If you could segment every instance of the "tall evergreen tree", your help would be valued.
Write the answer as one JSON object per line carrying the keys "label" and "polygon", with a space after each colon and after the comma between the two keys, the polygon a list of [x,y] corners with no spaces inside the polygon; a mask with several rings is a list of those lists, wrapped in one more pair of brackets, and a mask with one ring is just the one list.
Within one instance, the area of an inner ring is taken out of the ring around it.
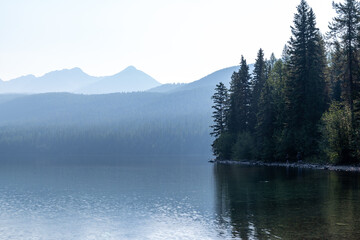
{"label": "tall evergreen tree", "polygon": [[265,77],[266,81],[268,79],[271,72],[274,67],[276,62],[277,62],[277,60],[274,54],[275,53],[272,53],[269,60],[265,60]]}
{"label": "tall evergreen tree", "polygon": [[252,85],[253,91],[252,89],[251,108],[251,112],[249,118],[250,121],[249,126],[250,130],[252,131],[256,125],[256,114],[258,113],[259,109],[259,105],[258,103],[260,99],[261,93],[262,90],[266,79],[266,75],[267,65],[264,58],[264,53],[262,49],[261,48],[258,52],[256,61],[255,61],[253,74],[252,81]]}
{"label": "tall evergreen tree", "polygon": [[327,107],[326,96],[327,95],[325,90],[326,88],[325,77],[326,61],[325,46],[324,41],[320,33],[318,28],[316,28],[316,17],[311,8],[308,13],[307,40],[307,68],[308,74],[306,90],[306,106],[305,117],[308,121],[310,129],[310,133],[314,133],[318,130],[316,125]]}
{"label": "tall evergreen tree", "polygon": [[269,76],[266,80],[262,91],[259,103],[259,111],[257,114],[257,125],[256,130],[258,157],[266,161],[270,161],[275,159],[282,160],[286,158],[283,156],[278,156],[279,148],[281,144],[279,144],[281,138],[285,120],[284,110],[285,106],[284,89],[284,78],[285,78],[283,61],[280,59],[275,62],[272,67]]}
{"label": "tall evergreen tree", "polygon": [[[287,92],[287,102],[288,106],[287,110],[288,114],[288,123],[291,130],[301,127],[304,121],[305,103],[304,105],[305,87],[306,79],[308,74],[306,70],[307,64],[307,53],[306,49],[307,45],[307,39],[306,35],[307,31],[307,12],[310,10],[306,2],[302,0],[300,4],[297,8],[297,12],[294,17],[294,26],[290,27],[293,35],[288,43],[290,59],[288,63],[289,64],[290,74],[289,78],[287,80],[287,84],[286,88]],[[290,144],[295,145],[295,142]]]}
{"label": "tall evergreen tree", "polygon": [[302,152],[307,156],[316,153],[319,136],[316,126],[325,108],[325,81],[324,76],[325,58],[324,47],[320,33],[316,26],[315,16],[312,10],[308,5],[305,0],[301,0],[300,4],[297,8],[297,12],[294,17],[294,26],[291,27],[292,35],[289,42],[289,55],[288,68],[290,71],[286,83],[286,89],[287,117],[284,142],[287,146],[285,147],[286,152],[294,156],[298,152]]}
{"label": "tall evergreen tree", "polygon": [[354,107],[354,101],[358,96],[359,73],[358,54],[359,42],[360,20],[360,3],[355,0],[345,0],[345,3],[337,3],[333,2],[333,7],[336,11],[337,15],[329,25],[330,30],[329,35],[335,43],[340,38],[340,44],[344,54],[346,58],[344,66],[345,66],[344,85],[345,94],[344,94],[346,101],[349,105],[352,116],[353,121],[354,119],[353,115]]}
{"label": "tall evergreen tree", "polygon": [[211,135],[217,138],[226,131],[226,119],[228,112],[228,108],[229,100],[228,91],[225,85],[221,82],[220,83],[216,85],[215,92],[213,96],[212,97],[214,104],[212,107],[214,109],[212,117],[213,117],[214,125],[211,126],[212,130]]}
{"label": "tall evergreen tree", "polygon": [[249,67],[246,62],[246,61],[242,55],[241,59],[240,68],[238,72],[234,72],[231,78],[230,89],[230,102],[228,123],[228,127],[230,132],[237,134],[240,132],[249,130],[250,101],[251,95],[250,82]]}
{"label": "tall evergreen tree", "polygon": [[333,3],[333,7],[336,11],[337,15],[329,25],[330,30],[329,35],[333,39],[333,43],[340,39],[340,46],[344,56],[343,85],[343,97],[349,106],[351,117],[352,139],[351,141],[354,159],[360,159],[360,81],[360,67],[359,62],[360,52],[360,5],[359,1],[353,0],[345,0],[344,3]]}
{"label": "tall evergreen tree", "polygon": [[268,62],[270,67],[270,71],[272,69],[277,61],[277,60],[274,53],[272,53]]}
{"label": "tall evergreen tree", "polygon": [[274,104],[273,92],[272,85],[269,81],[267,78],[262,89],[260,98],[259,99],[259,106],[257,114],[257,119],[256,132],[258,155],[257,157],[263,160],[268,161],[273,160],[274,152],[274,141],[273,141],[275,117]]}
{"label": "tall evergreen tree", "polygon": [[225,85],[221,82],[216,85],[215,92],[212,98],[215,104],[211,107],[214,109],[212,117],[213,117],[214,125],[211,126],[212,130],[211,135],[215,137],[215,138],[212,144],[212,148],[213,152],[217,159],[230,159],[231,155],[231,150],[233,143],[233,135],[228,132],[227,122],[229,111],[229,96],[228,91]]}

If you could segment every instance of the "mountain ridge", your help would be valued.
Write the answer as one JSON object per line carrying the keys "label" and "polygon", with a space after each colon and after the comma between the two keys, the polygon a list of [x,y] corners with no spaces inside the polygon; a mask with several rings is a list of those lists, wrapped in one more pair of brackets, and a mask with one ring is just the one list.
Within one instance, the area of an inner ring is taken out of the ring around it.
{"label": "mountain ridge", "polygon": [[[17,152],[28,153],[45,153],[64,152],[76,154],[80,153],[109,154],[200,154],[209,153],[212,140],[210,135],[212,120],[212,96],[217,83],[221,81],[229,85],[232,73],[238,70],[238,65],[214,72],[194,82],[187,84],[178,84],[162,85],[154,92],[150,91],[123,93],[99,94],[49,93],[31,94],[0,94],[0,154],[12,154]],[[135,69],[129,68],[130,72]]]}
{"label": "mountain ridge", "polygon": [[6,81],[1,81],[0,94],[21,93],[28,94],[32,94],[52,92],[61,92],[80,93],[87,94],[87,91],[81,91],[81,89],[86,89],[86,87],[106,79],[107,84],[112,81],[114,86],[107,86],[108,90],[101,91],[103,86],[98,87],[98,91],[92,93],[97,94],[117,92],[136,91],[143,91],[161,85],[160,83],[145,73],[137,69],[133,66],[129,66],[115,75],[98,77],[88,75],[81,69],[77,67],[69,69],[55,70],[38,77],[31,74],[19,77]]}
{"label": "mountain ridge", "polygon": [[[117,74],[109,76],[102,77],[97,81],[93,83],[82,88],[75,90],[75,93],[90,94],[97,94],[101,93],[102,94],[118,92],[129,92],[144,91],[162,85],[160,83],[150,76],[144,72],[135,68],[134,66],[129,66]],[[136,85],[134,85],[134,80],[136,81]],[[121,81],[118,80],[121,79]]]}
{"label": "mountain ridge", "polygon": [[[234,66],[221,69],[213,72],[200,79],[189,83],[173,84],[170,83],[162,84],[144,72],[131,65],[117,73],[109,76],[92,76],[84,72],[81,68],[77,67],[69,69],[55,70],[38,77],[31,74],[18,77],[8,81],[0,81],[1,86],[0,90],[0,94],[34,94],[52,92],[66,92],[80,94],[103,94],[121,92],[133,92],[144,91],[166,93],[196,89],[197,88],[213,88],[221,80],[228,88],[230,85],[231,74],[239,69],[239,66]],[[250,64],[250,72],[252,72],[253,64]]]}

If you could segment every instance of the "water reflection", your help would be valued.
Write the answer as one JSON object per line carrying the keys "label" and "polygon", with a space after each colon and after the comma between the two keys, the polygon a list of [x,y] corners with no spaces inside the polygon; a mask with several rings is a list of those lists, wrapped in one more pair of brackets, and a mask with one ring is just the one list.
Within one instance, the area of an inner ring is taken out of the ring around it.
{"label": "water reflection", "polygon": [[88,160],[77,156],[71,156],[68,161],[64,161],[54,164],[53,160],[45,162],[40,158],[39,164],[7,164],[0,164],[0,239],[33,240],[98,240],[140,239],[145,240],[192,239],[211,240],[218,239],[218,232],[213,218],[214,194],[212,166],[201,158],[143,158],[121,159],[116,163],[117,158],[111,156],[107,159],[94,157],[94,164],[81,164]]}
{"label": "water reflection", "polygon": [[276,168],[209,165],[204,158],[158,158],[121,159],[118,163],[113,157],[98,159],[94,156],[94,164],[81,164],[89,159],[74,157],[64,164],[44,164],[42,160],[39,164],[0,164],[0,239],[32,240],[44,239],[48,240],[133,239],[206,239],[315,239],[356,239],[360,234],[360,176],[356,174]]}
{"label": "water reflection", "polygon": [[360,178],[359,174],[352,173],[306,170],[288,168],[251,167],[221,165],[214,165],[216,210],[220,227],[225,230],[220,235],[230,231],[233,238],[242,239],[356,239],[360,236]]}

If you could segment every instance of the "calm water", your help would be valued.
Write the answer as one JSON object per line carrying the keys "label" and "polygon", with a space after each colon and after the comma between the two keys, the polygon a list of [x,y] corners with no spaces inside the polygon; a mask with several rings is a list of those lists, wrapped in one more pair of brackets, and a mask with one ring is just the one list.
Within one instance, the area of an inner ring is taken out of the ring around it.
{"label": "calm water", "polygon": [[[309,170],[300,170],[281,168],[228,166],[207,164],[207,157],[128,158],[112,157],[68,157],[68,164],[56,159],[47,159],[56,164],[49,164],[45,158],[39,159],[35,163],[1,164],[0,171],[0,239],[42,239],[46,240],[59,239],[73,240],[94,239],[267,239],[360,239],[360,175],[356,174]],[[92,162],[85,165],[83,161]]]}

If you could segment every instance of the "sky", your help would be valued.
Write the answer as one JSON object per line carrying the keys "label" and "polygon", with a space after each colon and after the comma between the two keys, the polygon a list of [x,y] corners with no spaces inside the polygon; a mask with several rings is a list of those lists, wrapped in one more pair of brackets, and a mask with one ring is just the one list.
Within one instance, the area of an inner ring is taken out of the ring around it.
{"label": "sky", "polygon": [[[41,76],[50,71],[78,67],[88,74],[95,76],[104,76],[116,74],[131,64],[162,83],[183,82],[192,82],[217,70],[239,64],[242,54],[250,64],[255,61],[257,52],[261,47],[265,52],[265,57],[269,57],[272,52],[279,58],[285,44],[291,36],[291,27],[298,0],[152,0],[0,0],[0,79],[7,80],[29,74]],[[328,23],[335,14],[330,0],[307,0],[308,4],[312,7],[317,17],[317,25],[322,33],[328,31]]]}

